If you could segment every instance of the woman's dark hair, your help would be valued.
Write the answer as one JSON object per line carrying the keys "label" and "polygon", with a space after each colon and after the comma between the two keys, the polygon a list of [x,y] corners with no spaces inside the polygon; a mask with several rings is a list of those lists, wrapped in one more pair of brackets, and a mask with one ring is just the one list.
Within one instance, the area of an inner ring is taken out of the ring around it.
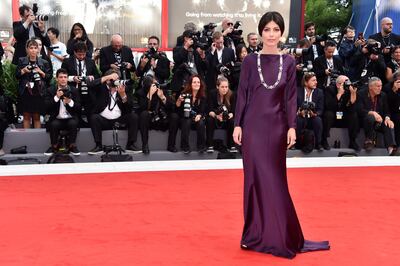
{"label": "woman's dark hair", "polygon": [[316,77],[316,74],[313,72],[307,72],[309,73],[305,73],[302,80],[302,86],[304,87],[306,82],[308,82],[311,78]]}
{"label": "woman's dark hair", "polygon": [[232,92],[229,87],[229,81],[225,76],[219,75],[221,76],[218,76],[216,84],[218,88],[220,86],[222,82],[227,82],[228,84],[228,90],[226,94],[223,98],[223,104],[227,106],[227,108],[230,108],[231,104],[230,102],[232,94]]}
{"label": "woman's dark hair", "polygon": [[267,24],[272,21],[276,23],[279,27],[281,32],[281,34],[283,34],[285,29],[284,20],[282,16],[279,12],[273,11],[272,11],[264,14],[261,18],[258,25],[258,31],[260,36],[261,36],[264,29]]}
{"label": "woman's dark hair", "polygon": [[246,48],[247,49],[245,45],[243,44],[238,44],[236,47],[235,51],[236,53],[236,57],[239,62],[240,58],[240,55],[242,51],[243,48]]}
{"label": "woman's dark hair", "polygon": [[205,90],[206,92],[205,85],[205,84],[201,77],[197,74],[190,76],[190,77],[188,81],[185,86],[184,91],[183,89],[182,93],[192,93],[192,85],[193,79],[197,77],[200,81],[200,88],[197,94],[197,99],[203,98],[206,97]]}
{"label": "woman's dark hair", "polygon": [[36,39],[33,38],[29,39],[26,43],[26,49],[30,46],[34,46],[38,47],[39,46],[37,42],[36,43]]}
{"label": "woman's dark hair", "polygon": [[47,32],[49,32],[49,30],[52,34],[56,35],[56,38],[58,38],[60,33],[58,29],[53,27],[49,27],[51,28],[48,28]]}
{"label": "woman's dark hair", "polygon": [[83,40],[87,40],[88,38],[86,31],[84,27],[81,23],[77,23],[73,24],[73,25],[71,29],[70,35],[70,39],[74,39],[75,36],[74,29],[76,26],[82,29],[82,35],[81,39]]}

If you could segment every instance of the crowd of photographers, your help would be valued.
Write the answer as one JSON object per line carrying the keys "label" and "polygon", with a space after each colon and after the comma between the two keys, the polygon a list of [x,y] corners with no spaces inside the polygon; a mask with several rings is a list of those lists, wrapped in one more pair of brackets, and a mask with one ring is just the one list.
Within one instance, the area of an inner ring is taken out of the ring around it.
{"label": "crowd of photographers", "polygon": [[[197,134],[197,151],[202,152],[214,152],[214,132],[216,128],[227,129],[226,147],[231,152],[238,152],[232,140],[235,101],[235,93],[238,87],[241,64],[245,56],[259,51],[262,46],[256,33],[247,34],[247,46],[244,40],[240,22],[234,23],[229,17],[222,20],[220,32],[214,23],[206,24],[200,32],[194,23],[187,23],[172,52],[173,62],[168,59],[167,55],[159,50],[160,40],[155,35],[148,38],[147,48],[136,65],[130,48],[124,45],[122,37],[116,34],[111,37],[110,45],[95,49],[82,24],[76,22],[72,27],[70,37],[66,45],[58,40],[59,30],[51,27],[46,30],[46,16],[37,15],[37,5],[32,8],[24,5],[19,8],[21,20],[13,24],[15,38],[13,64],[17,65],[16,77],[19,83],[17,109],[23,117],[23,128],[41,127],[40,115],[46,115],[46,126],[50,134],[50,147],[44,154],[50,155],[58,151],[60,143],[60,131],[67,131],[67,150],[74,155],[80,155],[76,142],[78,128],[90,126],[95,143],[89,154],[103,153],[102,130],[122,127],[128,131],[127,151],[149,153],[149,129],[168,131],[167,151],[178,152],[175,141],[179,127],[181,131],[181,151],[190,153],[189,136],[193,129]],[[389,17],[381,20],[381,31],[365,39],[361,33],[355,38],[355,29],[350,26],[345,28],[339,44],[326,36],[316,36],[313,22],[305,24],[305,38],[299,42],[297,48],[287,48],[282,44],[282,52],[291,54],[297,61],[298,98],[297,147],[305,152],[330,148],[328,141],[331,127],[348,127],[349,147],[359,152],[360,144],[356,141],[361,127],[365,129],[365,150],[372,150],[376,144],[376,132],[382,132],[389,155],[397,155],[397,145],[400,141],[400,84],[400,36],[392,33],[393,23]],[[4,136],[3,132],[12,118],[6,111],[10,109],[7,99],[1,95],[0,140],[0,156]],[[136,143],[138,131],[142,138],[141,148]],[[340,147],[340,143],[335,142],[335,147]]]}

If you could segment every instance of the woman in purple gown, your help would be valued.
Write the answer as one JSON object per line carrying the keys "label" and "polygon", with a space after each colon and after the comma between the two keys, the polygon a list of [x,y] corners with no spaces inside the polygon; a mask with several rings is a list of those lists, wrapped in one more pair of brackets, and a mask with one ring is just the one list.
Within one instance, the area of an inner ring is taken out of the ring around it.
{"label": "woman in purple gown", "polygon": [[296,123],[297,99],[295,59],[288,55],[279,54],[278,43],[284,31],[284,22],[282,16],[276,12],[267,12],[260,20],[258,27],[259,33],[262,37],[263,49],[257,54],[250,54],[243,61],[237,97],[235,125],[233,136],[235,142],[242,147],[244,171],[244,215],[245,221],[241,243],[242,248],[293,259],[297,253],[316,250],[329,250],[329,241],[316,242],[305,240],[288,189],[286,170],[286,150],[295,144],[296,135],[295,131]]}

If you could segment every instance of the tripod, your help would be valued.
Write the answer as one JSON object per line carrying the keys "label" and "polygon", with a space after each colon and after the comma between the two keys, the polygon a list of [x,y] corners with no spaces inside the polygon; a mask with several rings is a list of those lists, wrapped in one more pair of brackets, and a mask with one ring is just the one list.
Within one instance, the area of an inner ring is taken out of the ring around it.
{"label": "tripod", "polygon": [[119,143],[118,136],[118,129],[120,126],[121,125],[117,122],[115,122],[113,126],[113,145],[109,145],[104,147],[104,150],[107,156],[110,152],[116,152],[120,155],[123,153],[125,153],[125,151],[121,146]]}

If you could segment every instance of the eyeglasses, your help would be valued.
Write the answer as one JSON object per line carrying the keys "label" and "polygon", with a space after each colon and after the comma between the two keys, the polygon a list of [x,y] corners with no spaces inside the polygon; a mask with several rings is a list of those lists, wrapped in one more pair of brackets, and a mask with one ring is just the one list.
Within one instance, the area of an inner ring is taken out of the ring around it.
{"label": "eyeglasses", "polygon": [[233,24],[234,23],[230,22],[226,24],[229,26],[233,26]]}

